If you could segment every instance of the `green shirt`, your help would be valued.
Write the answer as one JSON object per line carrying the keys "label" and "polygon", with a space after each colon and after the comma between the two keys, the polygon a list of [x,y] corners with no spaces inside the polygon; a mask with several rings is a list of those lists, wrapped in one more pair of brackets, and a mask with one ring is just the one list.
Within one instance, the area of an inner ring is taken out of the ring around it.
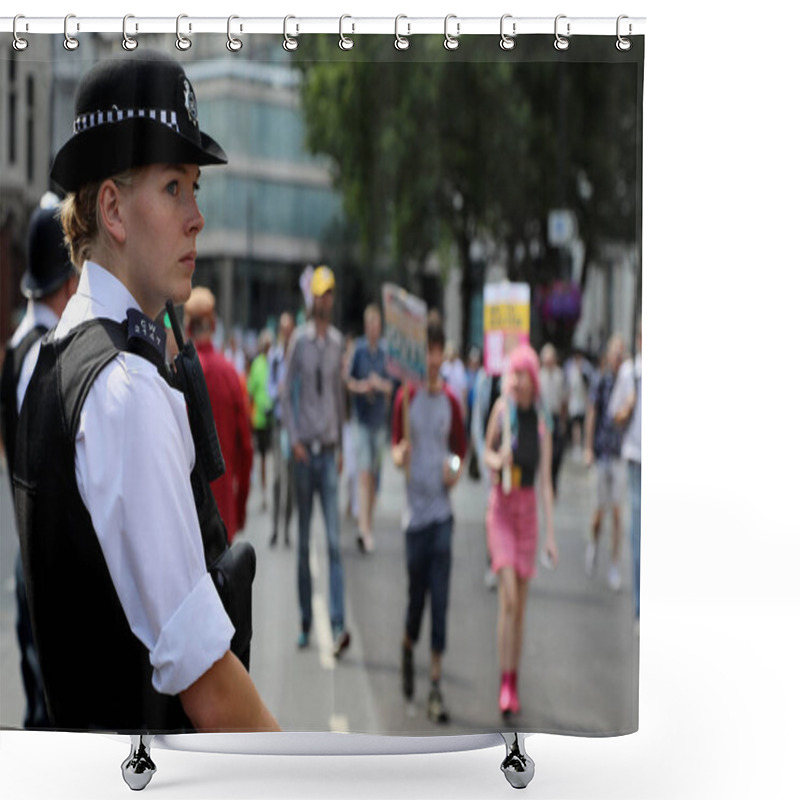
{"label": "green shirt", "polygon": [[252,425],[255,430],[267,428],[267,416],[273,406],[273,400],[268,391],[269,367],[266,355],[261,353],[252,362],[248,378],[247,387],[252,405]]}

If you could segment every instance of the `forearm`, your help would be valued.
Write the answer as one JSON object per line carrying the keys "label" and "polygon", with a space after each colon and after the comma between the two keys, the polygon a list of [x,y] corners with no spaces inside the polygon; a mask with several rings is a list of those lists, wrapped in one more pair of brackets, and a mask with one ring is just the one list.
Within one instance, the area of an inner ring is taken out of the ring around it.
{"label": "forearm", "polygon": [[500,471],[503,466],[502,454],[488,446],[485,446],[483,454],[483,461],[488,468],[493,471]]}
{"label": "forearm", "polygon": [[232,652],[228,652],[194,683],[180,694],[181,704],[196,730],[205,732],[280,731],[278,723],[262,701],[251,678],[239,660]]}
{"label": "forearm", "polygon": [[391,454],[392,460],[396,467],[402,467],[403,465],[405,449],[403,442],[402,441],[397,444],[393,445],[391,449]]}
{"label": "forearm", "polygon": [[555,538],[554,527],[554,498],[552,484],[549,480],[542,482],[541,490],[543,506],[545,530],[546,535],[549,542],[554,542]]}
{"label": "forearm", "polygon": [[367,394],[370,390],[369,382],[365,379],[361,379],[350,377],[347,381],[347,388],[350,393],[358,395]]}

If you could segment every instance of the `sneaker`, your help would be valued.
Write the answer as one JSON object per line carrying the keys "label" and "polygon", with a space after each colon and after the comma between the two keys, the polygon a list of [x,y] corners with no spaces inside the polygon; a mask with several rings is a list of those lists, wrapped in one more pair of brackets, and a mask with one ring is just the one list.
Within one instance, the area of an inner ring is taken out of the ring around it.
{"label": "sneaker", "polygon": [[622,580],[618,564],[613,561],[609,568],[608,575],[608,585],[611,590],[615,592],[620,591],[622,584]]}
{"label": "sneaker", "polygon": [[404,643],[402,647],[402,688],[403,696],[408,700],[412,700],[414,693],[414,670],[413,649],[407,648]]}
{"label": "sneaker", "polygon": [[449,722],[449,712],[445,706],[442,694],[438,684],[432,684],[428,700],[427,711],[428,717],[433,723],[444,724]]}
{"label": "sneaker", "polygon": [[346,630],[342,629],[334,636],[334,657],[338,659],[342,656],[344,652],[350,645],[350,635]]}
{"label": "sneaker", "polygon": [[517,686],[517,672],[512,672],[510,680],[511,690],[511,714],[520,714],[520,704]]}
{"label": "sneaker", "polygon": [[297,647],[300,649],[304,649],[308,647],[310,642],[310,637],[308,632],[301,631],[298,637],[297,642]]}
{"label": "sneaker", "polygon": [[500,693],[499,694],[498,703],[501,714],[505,717],[511,713],[512,707],[512,689],[510,681],[508,678],[504,678],[501,683]]}
{"label": "sneaker", "polygon": [[585,556],[585,569],[588,577],[592,577],[595,573],[597,562],[597,544],[593,541],[590,540],[587,546]]}

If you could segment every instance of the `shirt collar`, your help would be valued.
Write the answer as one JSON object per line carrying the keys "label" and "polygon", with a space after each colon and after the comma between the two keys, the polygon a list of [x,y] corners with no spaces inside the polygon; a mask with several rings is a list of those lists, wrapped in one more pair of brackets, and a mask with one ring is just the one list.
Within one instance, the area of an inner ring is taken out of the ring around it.
{"label": "shirt collar", "polygon": [[128,308],[142,309],[127,288],[117,277],[100,265],[91,261],[86,261],[83,267],[77,293],[81,295],[92,302],[94,306],[102,308],[105,313],[95,315],[105,317],[120,321],[125,320]]}
{"label": "shirt collar", "polygon": [[128,309],[132,308],[141,311],[140,306],[122,282],[102,266],[92,261],[86,261],[82,269],[76,294],[69,301],[56,330],[56,338],[61,338],[78,325],[92,318],[105,318],[120,322],[126,320]]}

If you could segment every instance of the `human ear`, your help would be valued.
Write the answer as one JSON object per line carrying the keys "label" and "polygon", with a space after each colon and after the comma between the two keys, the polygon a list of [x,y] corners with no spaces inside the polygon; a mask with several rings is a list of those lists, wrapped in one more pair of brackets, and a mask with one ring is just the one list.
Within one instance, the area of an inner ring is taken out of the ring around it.
{"label": "human ear", "polygon": [[124,213],[121,187],[111,179],[107,179],[102,184],[98,192],[98,209],[99,221],[110,237],[118,244],[124,244],[127,238],[127,232]]}

